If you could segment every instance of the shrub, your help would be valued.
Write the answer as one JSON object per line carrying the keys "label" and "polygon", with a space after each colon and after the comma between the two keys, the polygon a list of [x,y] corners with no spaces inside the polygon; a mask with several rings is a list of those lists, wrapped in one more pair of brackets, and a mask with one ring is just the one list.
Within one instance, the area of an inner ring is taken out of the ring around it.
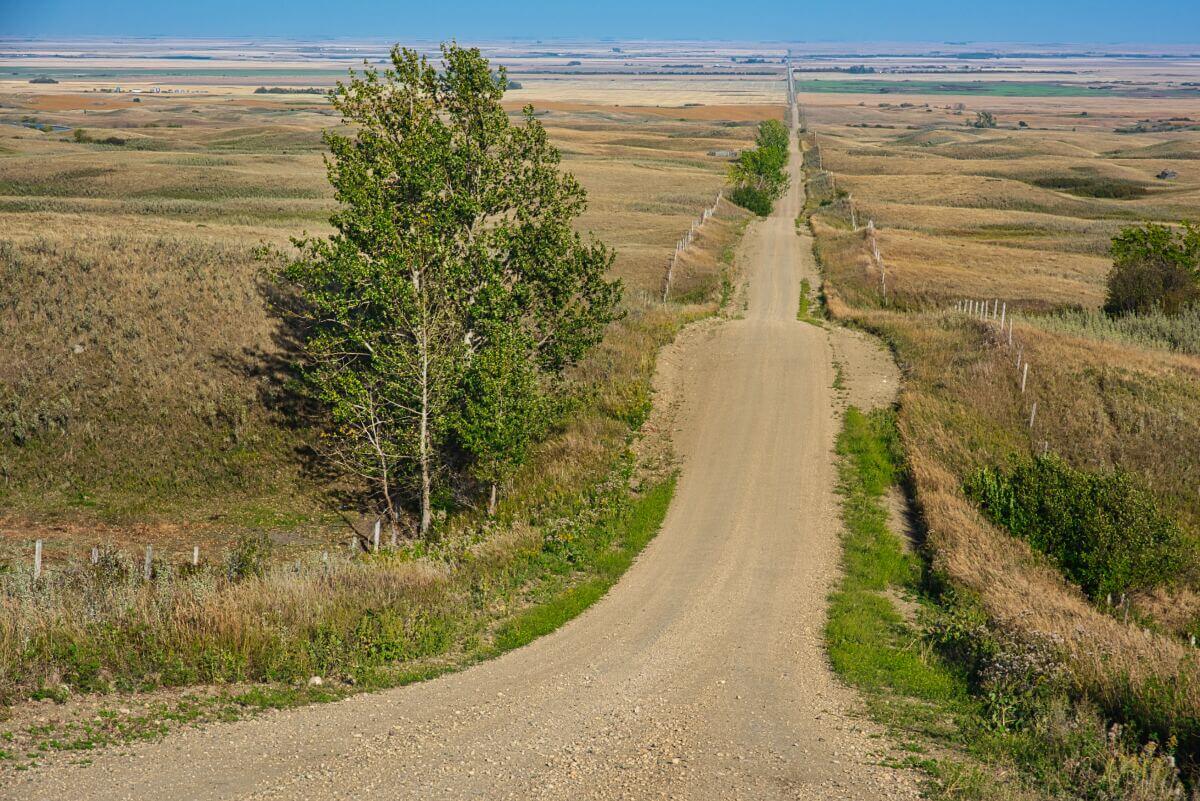
{"label": "shrub", "polygon": [[1063,191],[1077,196],[1104,199],[1129,200],[1143,197],[1149,193],[1146,186],[1140,182],[1126,179],[1104,177],[1099,175],[1060,175],[1034,178],[1031,183],[1038,187]]}
{"label": "shrub", "polygon": [[976,118],[972,125],[974,128],[988,129],[997,127],[997,122],[994,115],[988,111],[981,111],[976,113]]}
{"label": "shrub", "polygon": [[734,189],[730,196],[732,202],[760,216],[766,216],[771,213],[773,206],[773,198],[766,191],[758,189],[752,186],[742,186]]}
{"label": "shrub", "polygon": [[1046,456],[1023,462],[1010,472],[985,467],[968,481],[966,489],[988,517],[1052,558],[1066,576],[1094,598],[1157,586],[1170,581],[1185,563],[1181,532],[1173,521],[1158,511],[1152,498],[1124,472],[1098,473],[1074,469],[1056,456]]}
{"label": "shrub", "polygon": [[271,543],[267,533],[257,532],[244,534],[238,538],[227,559],[227,577],[232,581],[253,577],[262,577],[265,573],[270,560]]}
{"label": "shrub", "polygon": [[1108,290],[1104,311],[1113,315],[1132,312],[1144,314],[1160,310],[1168,314],[1176,314],[1191,304],[1200,302],[1200,226],[1184,222],[1180,231],[1163,225],[1150,223],[1144,226],[1127,227],[1113,239],[1111,251],[1115,263],[1107,278]]}

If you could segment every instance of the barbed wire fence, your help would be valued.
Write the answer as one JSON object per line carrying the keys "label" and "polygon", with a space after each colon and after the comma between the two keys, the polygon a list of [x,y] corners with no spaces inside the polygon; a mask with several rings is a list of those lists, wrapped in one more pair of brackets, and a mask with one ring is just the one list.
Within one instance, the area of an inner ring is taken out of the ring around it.
{"label": "barbed wire fence", "polygon": [[703,209],[699,217],[691,222],[688,230],[675,245],[673,253],[668,259],[663,284],[662,303],[668,302],[674,279],[675,270],[681,255],[691,246],[706,223],[715,216],[723,197],[724,188],[722,188],[711,206]]}
{"label": "barbed wire fence", "polygon": [[[1036,442],[1036,426],[1038,419],[1038,400],[1034,397],[1029,385],[1030,365],[1024,346],[1015,336],[1015,312],[1010,314],[1007,308],[1007,302],[998,299],[986,300],[963,298],[953,304],[953,310],[979,322],[988,330],[995,334],[995,342],[1012,353],[1011,361],[1015,371],[1021,397],[1028,400],[1028,405],[1024,407],[1022,416],[1027,415],[1026,424],[1032,441]],[[1049,453],[1049,442],[1043,438],[1041,442],[1041,456]]]}

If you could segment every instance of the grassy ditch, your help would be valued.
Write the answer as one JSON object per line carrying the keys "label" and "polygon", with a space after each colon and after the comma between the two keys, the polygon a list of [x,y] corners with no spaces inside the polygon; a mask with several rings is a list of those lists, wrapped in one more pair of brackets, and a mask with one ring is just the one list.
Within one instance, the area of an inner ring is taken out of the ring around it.
{"label": "grassy ditch", "polygon": [[953,590],[889,528],[884,496],[905,474],[894,412],[883,409],[868,414],[850,407],[837,445],[843,520],[844,576],[832,594],[825,634],[834,670],[862,693],[872,716],[886,725],[912,755],[903,762],[924,772],[929,780],[927,792],[934,799],[1177,799],[1185,790],[1170,752],[1172,744],[1143,743],[1135,731],[1105,724],[1104,718],[1069,680],[1058,652],[1052,646],[1019,641],[990,627],[977,599]]}

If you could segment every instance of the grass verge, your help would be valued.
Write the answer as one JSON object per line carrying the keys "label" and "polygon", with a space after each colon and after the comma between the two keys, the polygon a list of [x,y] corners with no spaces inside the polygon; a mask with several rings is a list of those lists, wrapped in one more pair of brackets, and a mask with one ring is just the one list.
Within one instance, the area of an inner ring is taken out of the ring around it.
{"label": "grass verge", "polygon": [[[536,576],[504,589],[494,575],[489,579],[496,589],[491,596],[476,593],[470,620],[458,635],[467,645],[451,653],[435,653],[394,665],[366,659],[365,654],[395,647],[385,638],[357,645],[359,662],[342,680],[314,685],[303,683],[278,683],[188,692],[175,699],[134,702],[121,697],[93,712],[88,719],[37,723],[0,729],[0,769],[26,770],[39,764],[48,754],[85,752],[101,747],[161,737],[177,726],[234,720],[263,711],[338,700],[357,692],[386,689],[436,677],[512,650],[555,630],[603,597],[658,531],[674,494],[674,476],[648,487],[574,540],[568,550],[552,540],[504,565],[504,572],[514,577]],[[498,607],[502,595],[518,610],[496,618],[485,610]],[[46,701],[65,701],[65,697],[49,694]]]}
{"label": "grass verge", "polygon": [[844,575],[832,594],[825,634],[832,665],[842,679],[862,693],[871,716],[887,726],[913,756],[903,761],[928,776],[927,794],[934,799],[1009,801],[1039,798],[1091,800],[1130,799],[1163,801],[1186,797],[1169,743],[1162,746],[1106,721],[1088,699],[1069,683],[1053,648],[1031,646],[990,628],[975,599],[947,589],[916,554],[910,553],[889,526],[883,495],[901,478],[903,463],[894,413],[885,409],[866,414],[851,406],[837,444],[843,520]]}

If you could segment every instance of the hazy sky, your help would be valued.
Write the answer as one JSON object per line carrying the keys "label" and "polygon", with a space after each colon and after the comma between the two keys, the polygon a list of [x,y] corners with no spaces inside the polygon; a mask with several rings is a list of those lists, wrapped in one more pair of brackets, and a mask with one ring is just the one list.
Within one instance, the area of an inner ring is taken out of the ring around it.
{"label": "hazy sky", "polygon": [[971,0],[812,0],[740,2],[624,0],[514,0],[508,3],[486,0],[203,0],[0,0],[0,35],[116,35],[369,36],[396,40],[456,37],[460,39],[564,37],[701,38],[806,41],[974,41],[1183,43],[1200,41],[1200,3],[1195,0]]}

